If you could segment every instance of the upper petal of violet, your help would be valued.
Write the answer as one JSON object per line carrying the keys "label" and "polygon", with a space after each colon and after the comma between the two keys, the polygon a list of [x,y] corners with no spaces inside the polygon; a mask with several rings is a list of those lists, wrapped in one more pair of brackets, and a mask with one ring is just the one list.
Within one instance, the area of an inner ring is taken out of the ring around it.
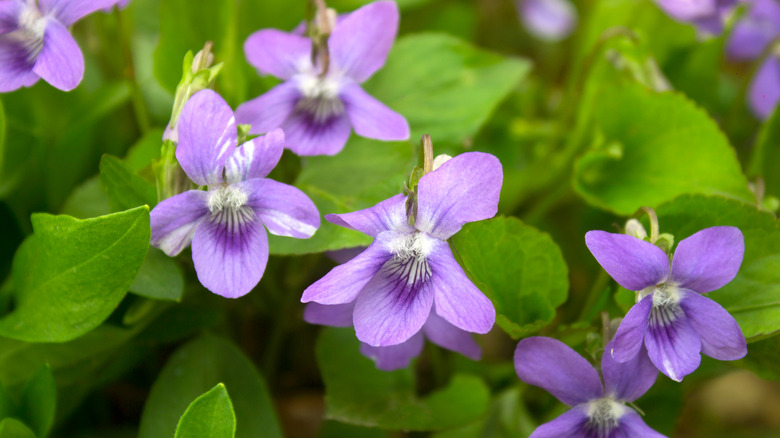
{"label": "upper petal of violet", "polygon": [[277,164],[282,155],[284,147],[284,134],[281,129],[277,129],[264,136],[258,137],[245,142],[234,150],[225,167],[225,175],[228,182],[233,183],[255,178],[263,178],[267,176]]}
{"label": "upper petal of violet", "polygon": [[601,231],[588,231],[585,237],[586,245],[602,267],[607,271],[614,280],[627,289],[634,291],[639,291],[647,287],[659,284],[666,279],[669,273],[669,262],[667,256],[661,249],[650,243],[625,234],[618,234]]}
{"label": "upper petal of violet", "polygon": [[597,371],[589,362],[565,344],[555,339],[544,337],[530,337],[519,341],[514,354],[515,371],[523,382],[543,388],[564,403],[574,406],[603,396],[603,389],[601,380]]}
{"label": "upper petal of violet", "polygon": [[246,204],[252,208],[260,220],[271,234],[299,238],[309,238],[315,233],[320,224],[320,216],[316,207],[309,197],[298,188],[269,179],[251,179],[235,185],[245,188],[249,196]]}
{"label": "upper petal of violet", "polygon": [[334,66],[359,83],[365,81],[383,66],[397,34],[399,19],[398,7],[394,1],[376,1],[354,11],[336,25],[328,41],[330,51]]}
{"label": "upper petal of violet", "polygon": [[232,155],[237,143],[237,128],[233,112],[221,96],[212,90],[205,89],[192,96],[184,107],[178,122],[179,145],[176,149],[176,156],[182,168],[191,180],[200,185],[210,185],[223,182],[223,173],[226,162]]}
{"label": "upper petal of violet", "polygon": [[406,212],[406,195],[399,194],[380,202],[374,206],[366,209],[348,213],[340,214],[329,214],[325,215],[325,219],[330,222],[343,227],[359,231],[370,236],[375,237],[385,231],[407,232],[412,232],[413,228],[408,223]]}
{"label": "upper petal of violet", "polygon": [[478,152],[467,152],[454,157],[435,170],[422,177],[418,184],[418,206],[415,227],[439,239],[446,240],[461,229],[465,223],[491,218],[496,214],[503,177],[501,164],[497,158],[490,154]]}
{"label": "upper petal of violet", "polygon": [[365,92],[359,84],[354,83],[344,87],[341,91],[340,96],[343,101],[349,118],[353,128],[357,134],[364,137],[387,141],[408,139],[410,134],[409,126],[405,118]]}
{"label": "upper petal of violet", "polygon": [[312,47],[310,39],[303,36],[293,34],[274,29],[263,29],[250,35],[245,42],[244,51],[248,62],[258,70],[260,74],[269,74],[285,80],[289,79],[300,70],[301,66],[311,62],[310,60]]}
{"label": "upper petal of violet", "polygon": [[703,293],[712,291],[720,288],[734,279],[742,263],[744,252],[744,237],[738,228],[727,226],[718,226],[702,230],[683,240],[678,245],[673,256],[671,279],[680,287]]}
{"label": "upper petal of violet", "polygon": [[96,11],[112,7],[119,1],[117,0],[37,0],[42,14],[51,14],[64,25],[68,27],[85,16]]}
{"label": "upper petal of violet", "polygon": [[64,91],[69,91],[75,88],[82,80],[84,73],[84,58],[79,46],[63,24],[53,19],[47,19],[46,24],[43,45],[33,67],[33,71],[53,86]]}

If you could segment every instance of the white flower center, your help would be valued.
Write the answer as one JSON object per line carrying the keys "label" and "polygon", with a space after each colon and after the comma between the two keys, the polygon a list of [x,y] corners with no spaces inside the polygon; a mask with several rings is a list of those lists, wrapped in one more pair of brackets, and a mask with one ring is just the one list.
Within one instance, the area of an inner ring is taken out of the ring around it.
{"label": "white flower center", "polygon": [[208,207],[212,214],[217,214],[227,209],[228,210],[237,211],[247,203],[248,199],[248,195],[240,188],[234,185],[225,185],[211,191],[208,200]]}
{"label": "white flower center", "polygon": [[325,76],[320,76],[319,72],[308,59],[299,68],[300,73],[296,75],[294,79],[302,96],[295,108],[312,116],[315,122],[322,123],[326,122],[333,117],[343,114],[345,109],[343,103],[339,97],[339,93],[343,85],[342,75],[335,71],[333,65]]}
{"label": "white flower center", "polygon": [[588,422],[586,427],[595,432],[597,437],[609,436],[612,431],[617,428],[620,419],[625,413],[627,409],[624,404],[609,397],[604,397],[587,402],[587,410]]}
{"label": "white flower center", "polygon": [[421,231],[397,236],[389,242],[387,248],[389,252],[393,254],[393,258],[384,264],[383,269],[387,272],[401,278],[405,278],[408,285],[416,287],[420,285],[431,276],[431,271],[427,259],[433,249],[434,239]]}

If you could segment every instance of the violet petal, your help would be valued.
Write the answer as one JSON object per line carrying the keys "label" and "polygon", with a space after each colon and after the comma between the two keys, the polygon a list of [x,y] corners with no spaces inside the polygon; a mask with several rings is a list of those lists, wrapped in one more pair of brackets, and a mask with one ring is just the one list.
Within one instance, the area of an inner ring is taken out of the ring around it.
{"label": "violet petal", "polygon": [[28,52],[20,46],[17,42],[9,41],[0,38],[0,92],[10,92],[22,87],[32,86],[41,78],[33,72],[33,65],[27,60]]}
{"label": "violet petal", "polygon": [[684,311],[678,305],[659,308],[654,308],[651,313],[650,319],[645,336],[645,344],[650,358],[657,368],[671,379],[679,382],[686,376],[698,368],[701,360],[700,352],[701,348],[700,338]]}
{"label": "violet petal", "polygon": [[344,264],[337,266],[322,278],[311,285],[304,291],[301,300],[303,302],[315,302],[328,305],[349,303],[353,302],[369,281],[374,277],[385,262],[391,258],[391,254],[386,250],[384,240],[377,239],[369,247],[355,258]]}
{"label": "violet petal", "polygon": [[150,214],[151,234],[151,245],[160,249],[169,256],[176,256],[189,245],[197,227],[209,213],[208,204],[208,192],[196,190],[190,190],[162,201],[156,205]]}
{"label": "violet petal", "polygon": [[275,29],[263,29],[250,35],[244,43],[244,51],[248,62],[257,69],[260,74],[265,75],[269,74],[279,78],[287,80],[299,71],[300,66],[310,62],[311,52],[311,39]]}
{"label": "violet petal", "polygon": [[574,406],[603,396],[603,389],[601,380],[598,373],[592,365],[579,354],[559,340],[546,337],[530,337],[519,341],[514,354],[514,361],[515,369],[520,379],[525,383],[543,388],[565,404]]}
{"label": "violet petal", "polygon": [[588,419],[585,406],[577,406],[567,411],[553,420],[543,424],[536,428],[529,438],[584,438],[588,436],[581,432],[589,420]]}
{"label": "violet petal", "polygon": [[255,178],[263,178],[267,176],[277,164],[281,157],[284,149],[284,132],[280,129],[276,129],[263,136],[245,142],[235,149],[225,166],[225,175],[228,182],[233,183]]}
{"label": "violet petal", "polygon": [[116,4],[118,0],[39,0],[38,4],[43,15],[51,14],[66,27],[68,27],[85,16],[99,10],[109,8]]}
{"label": "violet petal", "polygon": [[473,360],[479,360],[481,357],[481,348],[474,339],[472,334],[466,331],[460,329],[451,324],[441,317],[436,314],[435,309],[431,312],[427,321],[423,327],[423,331],[426,337],[432,342],[442,347],[459,353]]}
{"label": "violet petal", "polygon": [[526,30],[533,36],[541,40],[554,42],[562,40],[571,34],[575,27],[577,22],[577,12],[575,7],[567,0],[516,0],[519,5],[520,17]]}
{"label": "violet petal", "polygon": [[751,109],[756,116],[761,119],[767,119],[774,112],[780,98],[780,58],[774,55],[770,55],[759,68],[750,85],[748,100]]}
{"label": "violet petal", "polygon": [[620,401],[631,402],[639,398],[653,386],[658,374],[658,370],[649,358],[645,348],[641,348],[639,353],[634,358],[622,363],[615,361],[612,356],[613,341],[606,345],[602,359],[601,366],[606,394]]}
{"label": "violet petal", "polygon": [[21,11],[22,5],[19,1],[2,1],[0,4],[0,35],[16,30],[18,27],[19,16]]}
{"label": "violet petal", "polygon": [[268,261],[268,238],[264,228],[251,209],[244,207],[245,219],[226,223],[216,220],[217,215],[208,218],[198,226],[192,241],[192,253],[194,265],[198,278],[202,285],[214,293],[227,298],[238,298],[250,292],[261,279]]}
{"label": "violet petal", "polygon": [[626,411],[619,420],[618,430],[622,432],[624,437],[629,438],[666,438],[666,436],[657,432],[648,426],[643,420],[640,415],[636,413],[633,409],[627,408]]}
{"label": "violet petal", "polygon": [[718,303],[704,296],[694,292],[688,292],[681,301],[680,305],[701,339],[701,352],[718,360],[735,360],[744,357],[747,353],[746,340],[736,320]]}
{"label": "violet petal", "polygon": [[411,360],[420,355],[424,346],[424,337],[422,332],[418,332],[406,341],[400,344],[383,347],[374,347],[366,343],[362,343],[360,349],[361,353],[375,362],[377,368],[384,371],[391,371],[408,367]]}
{"label": "violet petal", "polygon": [[671,278],[680,287],[703,293],[719,289],[734,279],[742,263],[744,252],[744,239],[740,230],[736,227],[724,226],[717,226],[702,230],[683,240],[678,244],[673,257]]}
{"label": "violet petal", "polygon": [[638,355],[644,342],[645,334],[650,314],[653,304],[653,297],[651,293],[645,297],[632,307],[623,319],[618,328],[612,344],[612,357],[618,362],[626,362],[632,359]]}
{"label": "violet petal", "polygon": [[336,327],[351,327],[352,323],[354,307],[354,302],[342,304],[329,305],[325,305],[314,302],[310,302],[305,305],[303,318],[307,323]]}
{"label": "violet petal", "polygon": [[320,224],[320,216],[316,207],[309,197],[298,188],[269,179],[251,179],[239,184],[250,195],[246,205],[251,207],[271,234],[305,239],[311,237],[316,231]]}
{"label": "violet petal", "polygon": [[588,231],[585,237],[587,247],[599,263],[610,275],[615,281],[625,288],[634,291],[639,291],[647,287],[657,285],[666,279],[670,270],[668,258],[662,250],[650,243],[625,234],[610,233],[603,231]]}
{"label": "violet petal", "polygon": [[501,164],[497,158],[490,154],[478,152],[467,152],[459,155],[449,160],[436,170],[423,176],[418,183],[418,211],[414,227],[444,241],[460,230],[465,223],[491,218],[496,214],[503,177]]}
{"label": "violet petal", "polygon": [[286,135],[286,147],[298,155],[304,156],[319,155],[335,155],[343,149],[351,133],[351,125],[347,114],[335,115],[324,121],[319,121],[307,112],[300,110],[295,110],[287,117],[281,126]]}
{"label": "violet petal", "polygon": [[351,84],[341,90],[340,96],[343,101],[353,128],[357,134],[364,137],[387,141],[407,140],[410,135],[409,126],[405,118],[368,94],[357,84]]}
{"label": "violet petal", "polygon": [[444,319],[456,327],[469,332],[483,334],[489,332],[495,323],[496,312],[491,300],[484,295],[468,278],[454,257],[448,243],[440,242],[429,255],[428,260],[433,276],[430,284],[435,296],[435,312]]}
{"label": "violet petal", "polygon": [[200,185],[209,185],[223,182],[223,172],[225,164],[232,155],[237,143],[237,129],[233,113],[222,97],[212,90],[206,89],[193,95],[185,105],[177,124],[179,139],[176,156],[182,168],[191,180]]}
{"label": "violet petal", "polygon": [[83,79],[84,71],[84,59],[81,50],[76,42],[63,24],[53,19],[49,19],[46,24],[43,45],[41,50],[36,59],[33,71],[51,85],[64,91],[69,91],[75,88]]}
{"label": "violet petal", "polygon": [[334,64],[352,78],[360,83],[367,79],[383,66],[398,31],[399,15],[398,7],[394,1],[375,1],[354,11],[336,25],[329,39],[329,46]]}
{"label": "violet petal", "polygon": [[412,232],[413,228],[408,225],[405,206],[406,200],[406,195],[400,194],[380,202],[374,206],[366,209],[348,213],[340,214],[329,214],[325,216],[326,220],[337,225],[347,228],[359,231],[370,236],[375,237],[380,233],[385,231],[408,232]]}
{"label": "violet petal", "polygon": [[716,0],[656,0],[660,7],[669,15],[679,20],[686,21],[690,21],[699,18],[712,15],[717,12],[717,5]]}
{"label": "violet petal", "polygon": [[735,24],[726,47],[729,58],[736,60],[751,60],[758,59],[769,44],[780,35],[780,6],[776,0],[753,0],[748,13],[739,21]]}
{"label": "violet petal", "polygon": [[301,95],[297,85],[293,82],[285,82],[276,86],[267,92],[256,98],[243,103],[236,109],[235,117],[238,123],[251,125],[250,134],[262,134],[282,126],[284,122],[293,111]]}

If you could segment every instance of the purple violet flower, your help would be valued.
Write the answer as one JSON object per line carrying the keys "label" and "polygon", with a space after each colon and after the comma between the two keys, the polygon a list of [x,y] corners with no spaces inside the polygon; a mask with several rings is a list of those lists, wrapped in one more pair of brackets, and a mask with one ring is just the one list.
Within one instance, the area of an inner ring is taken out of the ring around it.
{"label": "purple violet flower", "polygon": [[750,9],[734,27],[732,31],[726,49],[729,59],[746,61],[758,59],[770,43],[780,35],[780,4],[775,0],[755,0],[751,2]]}
{"label": "purple violet flower", "polygon": [[503,176],[500,162],[493,155],[477,152],[468,152],[451,159],[420,179],[417,188],[417,205],[414,226],[409,223],[406,195],[400,194],[367,209],[351,213],[325,215],[326,220],[341,226],[360,231],[373,237],[374,241],[366,250],[349,262],[336,267],[304,291],[301,301],[330,305],[354,303],[353,322],[358,340],[375,347],[385,347],[404,343],[421,330],[433,312],[454,326],[467,332],[487,333],[495,322],[495,310],[490,300],[473,285],[453,256],[447,240],[466,223],[493,217],[496,213]]}
{"label": "purple violet flower", "polygon": [[764,120],[771,116],[780,101],[780,56],[777,54],[770,54],[758,69],[749,87],[748,96],[749,105],[754,114],[760,119]]}
{"label": "purple violet flower", "polygon": [[[404,342],[396,345],[381,347],[373,347],[365,343],[361,343],[361,353],[375,362],[377,368],[384,371],[390,371],[407,367],[410,361],[422,352],[425,338],[442,347],[462,354],[474,360],[479,360],[481,356],[481,348],[474,340],[471,334],[454,326],[438,315],[435,310],[430,312],[427,320],[420,331]],[[306,305],[304,312],[304,320],[310,323],[336,327],[353,327],[354,302],[345,304],[323,305],[315,302],[311,302]]]}
{"label": "purple violet flower", "polygon": [[194,266],[201,283],[212,292],[228,298],[237,298],[251,291],[262,277],[269,255],[267,235],[263,227],[275,235],[309,239],[320,225],[319,213],[310,199],[297,188],[265,178],[277,164],[283,152],[284,134],[278,129],[237,146],[237,128],[232,110],[217,93],[208,89],[196,93],[185,105],[178,123],[179,140],[176,156],[182,168],[195,184],[208,187],[208,191],[190,190],[162,201],[151,212],[151,243],[170,256],[175,256],[191,243]]}
{"label": "purple violet flower", "polygon": [[702,353],[719,360],[737,360],[747,353],[746,341],[737,322],[722,306],[702,294],[721,288],[736,276],[742,262],[744,251],[744,239],[738,227],[720,226],[704,229],[681,241],[678,245],[670,266],[668,255],[652,243],[624,234],[615,234],[602,231],[589,231],[585,237],[588,248],[603,268],[624,288],[638,292],[637,301],[622,321],[615,336],[612,355],[617,362],[626,362],[637,356],[645,345],[651,360],[659,370],[675,381],[679,381],[699,367]]}
{"label": "purple violet flower", "polygon": [[19,88],[32,86],[41,78],[53,86],[64,91],[72,91],[81,81],[84,74],[84,59],[80,48],[67,29],[71,25],[88,14],[114,5],[118,0],[95,0],[91,1],[73,0],[6,0],[0,0],[0,92],[9,92]]}
{"label": "purple violet flower", "polygon": [[521,20],[526,30],[534,37],[541,40],[554,42],[562,40],[571,34],[575,28],[577,23],[577,12],[575,7],[571,4],[569,0],[517,0],[516,4]]}
{"label": "purple violet flower", "polygon": [[717,35],[723,32],[723,17],[737,2],[737,0],[656,0],[656,2],[666,14],[678,21],[690,23],[694,25],[700,30],[707,32],[707,33]]}
{"label": "purple violet flower", "polygon": [[565,344],[555,339],[543,337],[529,337],[518,342],[514,357],[515,369],[520,379],[526,383],[545,389],[559,400],[573,408],[554,420],[539,426],[529,438],[606,438],[619,437],[642,438],[659,438],[664,436],[647,426],[637,412],[625,405],[642,396],[655,383],[658,372],[644,353],[624,363],[617,363],[609,353],[612,343],[607,345],[602,358],[601,369],[603,376],[603,384],[598,372],[589,362]]}
{"label": "purple violet flower", "polygon": [[322,65],[312,63],[312,41],[306,37],[273,29],[263,29],[249,36],[244,46],[247,59],[262,74],[270,74],[286,81],[264,94],[239,106],[236,112],[238,122],[252,125],[251,133],[260,134],[281,127],[287,135],[286,146],[298,155],[333,155],[342,150],[353,128],[358,135],[381,140],[405,140],[409,138],[409,125],[403,117],[366,93],[359,84],[365,81],[383,66],[396,35],[399,21],[398,6],[392,1],[378,1],[358,9],[336,24],[328,40],[330,63],[326,74],[322,76]]}

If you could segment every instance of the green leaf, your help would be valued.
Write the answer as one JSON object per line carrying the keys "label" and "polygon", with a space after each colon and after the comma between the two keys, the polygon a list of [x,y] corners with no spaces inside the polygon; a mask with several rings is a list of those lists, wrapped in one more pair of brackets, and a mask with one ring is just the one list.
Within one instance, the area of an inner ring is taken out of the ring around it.
{"label": "green leaf", "polygon": [[759,133],[752,159],[749,174],[752,177],[761,176],[764,180],[766,193],[780,198],[780,172],[777,171],[777,163],[780,162],[780,111],[774,111],[770,118],[764,122]]}
{"label": "green leaf", "polygon": [[749,369],[764,379],[778,381],[780,381],[780,336],[773,336],[748,345],[748,353],[746,357],[736,362],[736,365]]}
{"label": "green leaf", "polygon": [[55,415],[57,395],[55,380],[50,367],[46,364],[27,384],[22,395],[20,412],[26,424],[31,425],[38,437],[43,437],[47,436],[54,421]]}
{"label": "green leaf", "polygon": [[2,175],[5,157],[5,151],[6,129],[6,118],[3,104],[1,99],[0,102],[0,176]]}
{"label": "green leaf", "polygon": [[35,433],[23,423],[14,418],[4,418],[0,423],[0,438],[36,438]]}
{"label": "green leaf", "polygon": [[657,210],[661,232],[673,233],[677,242],[707,227],[727,225],[738,227],[743,233],[745,240],[745,255],[740,269],[735,279],[719,290],[708,293],[707,296],[721,304],[737,321],[747,339],[768,335],[780,330],[780,224],[772,214],[760,211],[753,205],[744,204],[737,201],[716,196],[686,195],[660,206]]}
{"label": "green leaf", "polygon": [[464,269],[477,287],[491,299],[496,309],[498,324],[511,336],[517,339],[541,328],[553,321],[557,307],[566,301],[568,289],[568,270],[560,249],[550,236],[514,218],[499,217],[492,219],[468,224],[452,238],[452,245],[461,262]]}
{"label": "green leaf", "polygon": [[209,335],[205,335],[186,344],[174,353],[163,368],[152,388],[143,410],[139,432],[139,438],[156,438],[171,435],[176,429],[180,415],[194,399],[219,383],[223,383],[231,395],[237,422],[236,437],[241,438],[269,437],[282,437],[274,412],[272,402],[265,383],[252,364],[231,342]]}
{"label": "green leaf", "polygon": [[399,38],[389,55],[386,65],[365,84],[365,88],[370,94],[405,116],[412,130],[411,140],[416,142],[423,134],[430,134],[434,142],[463,143],[475,134],[497,106],[530,70],[530,62],[520,58],[509,58],[477,48],[464,41],[449,35],[431,33],[410,35]]}
{"label": "green leaf", "polygon": [[32,219],[34,233],[20,246],[13,263],[13,275],[16,301],[14,311],[0,320],[0,335],[30,342],[64,342],[80,336],[94,328],[107,318],[122,299],[138,272],[148,248],[150,238],[149,207],[139,207],[135,209],[91,219],[79,220],[69,216],[55,216],[47,214],[33,214]]}
{"label": "green leaf", "polygon": [[173,438],[231,438],[235,436],[236,428],[236,420],[231,401],[224,385],[220,382],[208,392],[200,396],[191,403],[180,419]]}
{"label": "green leaf", "polygon": [[139,295],[154,299],[174,301],[180,301],[184,290],[184,276],[182,270],[175,261],[156,248],[150,248],[136,278],[130,286],[129,291]]}
{"label": "green leaf", "polygon": [[154,207],[157,202],[157,197],[156,188],[150,183],[133,172],[128,165],[116,157],[109,155],[104,155],[100,162],[100,172],[102,185],[107,194],[112,211],[121,211],[144,205]]}
{"label": "green leaf", "polygon": [[17,411],[17,407],[15,402],[14,402],[6,391],[2,384],[0,384],[0,419],[8,417],[13,415]]}
{"label": "green leaf", "polygon": [[65,201],[59,213],[83,219],[106,215],[112,212],[109,204],[109,200],[101,183],[100,177],[96,175],[77,186]]}
{"label": "green leaf", "polygon": [[685,193],[717,194],[749,202],[754,199],[733,150],[715,122],[686,98],[673,92],[657,93],[631,81],[612,81],[601,86],[594,98],[593,118],[599,135],[593,148],[576,162],[574,178],[575,189],[591,204],[623,215],[630,215],[642,206],[655,206]]}
{"label": "green leaf", "polygon": [[163,129],[153,129],[149,131],[129,149],[125,158],[125,162],[128,168],[134,172],[138,172],[151,165],[152,161],[159,158],[161,153]]}
{"label": "green leaf", "polygon": [[359,343],[354,337],[354,329],[327,328],[321,333],[316,346],[316,354],[326,389],[326,418],[362,426],[399,430],[439,430],[466,424],[484,415],[489,404],[489,391],[480,378],[466,375],[456,375],[447,387],[436,391],[423,398],[418,398],[415,394],[411,369],[386,372],[376,369],[373,363],[359,353]]}

